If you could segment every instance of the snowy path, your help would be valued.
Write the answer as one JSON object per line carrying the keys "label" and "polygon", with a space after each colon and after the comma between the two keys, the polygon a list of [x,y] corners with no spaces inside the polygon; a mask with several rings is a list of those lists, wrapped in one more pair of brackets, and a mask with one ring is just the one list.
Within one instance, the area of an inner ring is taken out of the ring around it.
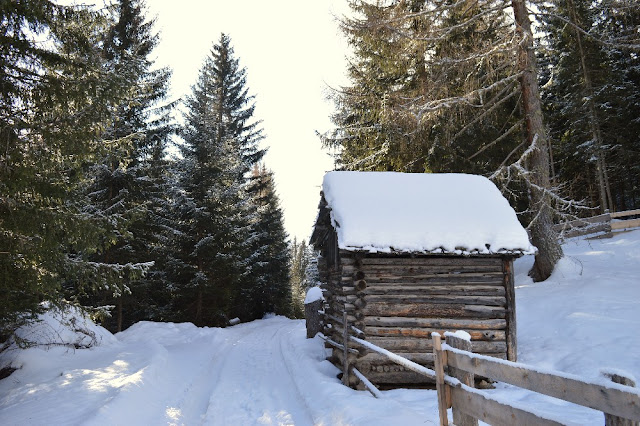
{"label": "snowy path", "polygon": [[[301,395],[291,374],[291,367],[284,356],[285,346],[289,343],[286,335],[292,331],[289,323],[274,322],[267,327],[245,327],[242,334],[225,353],[223,362],[218,363],[215,371],[216,385],[211,393],[204,419],[206,423],[219,423],[221,419],[228,424],[249,424],[257,420],[269,424],[313,424],[313,415]],[[227,395],[220,399],[219,395]]]}
{"label": "snowy path", "polygon": [[55,348],[48,350],[30,349],[29,363],[37,368],[17,371],[9,380],[0,382],[0,425],[47,425],[54,424],[113,425],[117,424],[184,425],[386,425],[400,421],[404,425],[436,424],[435,395],[432,391],[391,392],[386,400],[376,400],[367,393],[344,388],[336,377],[338,370],[325,360],[321,340],[305,338],[304,322],[277,317],[224,329],[198,328],[190,324],[139,323],[117,336],[117,340],[93,349],[71,353],[67,349]]}
{"label": "snowy path", "polygon": [[[386,390],[381,399],[344,387],[336,377],[338,370],[326,360],[322,341],[318,338],[305,339],[304,321],[273,317],[228,328],[198,328],[191,324],[139,323],[114,337],[103,329],[103,344],[92,349],[76,350],[59,347],[31,349],[0,354],[13,360],[20,369],[0,382],[0,425],[223,425],[351,425],[356,426],[401,425],[406,426],[438,424],[436,392],[428,390]],[[571,241],[564,245],[566,258],[561,261],[549,281],[534,284],[526,274],[534,259],[528,256],[515,263],[518,324],[519,359],[523,362],[596,380],[602,367],[624,370],[629,375],[640,378],[640,340],[637,335],[640,318],[640,230],[607,240]],[[498,383],[492,395],[574,425],[602,425],[604,420],[602,413]]]}

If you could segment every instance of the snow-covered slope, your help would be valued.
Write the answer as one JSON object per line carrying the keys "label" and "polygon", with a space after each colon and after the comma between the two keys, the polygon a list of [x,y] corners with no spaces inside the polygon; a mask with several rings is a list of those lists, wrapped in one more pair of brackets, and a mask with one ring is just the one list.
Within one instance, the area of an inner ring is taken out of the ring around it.
{"label": "snow-covered slope", "polygon": [[[319,338],[305,339],[304,322],[278,317],[266,319],[225,329],[196,327],[190,324],[140,323],[90,349],[75,349],[67,347],[38,347],[1,354],[0,362],[10,360],[21,369],[0,382],[0,425],[128,424],[227,425],[295,424],[300,425],[418,425],[439,423],[435,390],[386,390],[382,399],[343,387],[335,376],[339,372],[324,359],[323,343]],[[564,245],[566,256],[548,282],[534,284],[525,274],[533,259],[526,257],[516,262],[516,287],[519,349],[519,360],[530,364],[595,378],[602,368],[615,368],[640,378],[640,339],[636,336],[640,323],[640,235],[640,229],[608,240],[572,241]],[[550,398],[499,385],[492,394],[526,405],[569,424],[604,424],[601,413]]]}

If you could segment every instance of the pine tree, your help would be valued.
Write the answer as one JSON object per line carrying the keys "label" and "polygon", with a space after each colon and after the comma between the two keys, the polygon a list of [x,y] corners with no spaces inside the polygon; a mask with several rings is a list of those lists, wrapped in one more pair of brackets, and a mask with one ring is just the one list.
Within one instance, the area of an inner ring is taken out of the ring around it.
{"label": "pine tree", "polygon": [[576,196],[580,198],[592,198],[583,190],[592,187],[597,188],[597,196],[593,198],[592,206],[599,205],[603,213],[611,206],[611,191],[608,183],[607,162],[605,146],[607,135],[603,133],[603,120],[602,97],[595,94],[605,94],[604,88],[611,77],[600,45],[592,37],[585,37],[582,28],[593,28],[595,23],[593,13],[588,4],[579,0],[556,1],[545,15],[544,27],[547,32],[548,66],[552,71],[549,82],[545,86],[545,93],[552,131],[552,138],[556,140],[555,155],[562,162],[556,167],[558,178],[571,183]]}
{"label": "pine tree", "polygon": [[109,124],[110,108],[120,83],[119,76],[105,71],[100,42],[106,27],[105,16],[82,7],[65,7],[46,0],[28,2],[2,2],[0,9],[1,14],[0,72],[0,134],[3,141],[0,156],[0,325],[2,332],[10,330],[22,312],[36,312],[41,300],[59,301],[62,286],[83,278],[104,281],[105,275],[76,254],[95,252],[102,230],[100,226],[83,213],[80,190],[85,181],[85,165],[95,160],[99,147],[98,135]]}
{"label": "pine tree", "polygon": [[319,285],[320,281],[317,262],[317,255],[312,246],[307,245],[306,241],[302,240],[299,244],[294,238],[294,242],[290,245],[290,255],[291,259],[290,274],[290,279],[294,310],[292,315],[296,318],[304,318],[304,301],[308,290],[312,287]]}
{"label": "pine tree", "polygon": [[281,315],[290,316],[292,312],[292,302],[291,289],[289,283],[289,263],[287,237],[283,221],[283,215],[275,189],[272,173],[256,165],[253,172],[250,192],[255,210],[252,221],[249,251],[247,258],[249,265],[250,273],[241,285],[240,297],[236,305],[242,313],[244,318],[249,320],[261,318],[267,313],[271,312]]}
{"label": "pine tree", "polygon": [[611,80],[602,92],[607,97],[607,102],[602,104],[603,130],[607,136],[604,146],[607,150],[608,164],[612,166],[610,183],[613,194],[613,207],[618,210],[637,209],[640,205],[640,140],[638,136],[640,132],[640,101],[640,56],[638,52],[640,44],[640,11],[635,1],[629,0],[603,0],[597,3],[600,18],[597,22],[598,36],[605,45],[604,52],[607,66],[611,71]]}
{"label": "pine tree", "polygon": [[[500,10],[489,13],[483,9],[496,6],[465,2],[450,2],[434,5],[420,1],[399,1],[381,2],[351,1],[356,18],[343,19],[342,27],[354,49],[354,58],[348,67],[352,85],[341,89],[335,96],[338,112],[332,117],[338,131],[324,139],[325,144],[340,146],[341,166],[348,169],[370,169],[414,172],[447,171],[490,173],[520,143],[516,135],[520,125],[517,102],[517,83],[509,74],[515,66],[515,58],[507,60],[508,42],[512,33],[506,21],[506,13]],[[501,143],[493,143],[499,136],[503,139]]]}
{"label": "pine tree", "polygon": [[182,148],[183,159],[180,166],[182,195],[179,201],[179,218],[183,225],[178,239],[179,253],[172,262],[178,292],[176,307],[181,318],[190,320],[199,325],[225,325],[232,308],[241,283],[245,280],[249,272],[247,257],[250,233],[250,212],[247,200],[247,174],[265,153],[256,146],[262,137],[259,122],[252,121],[254,108],[253,97],[248,95],[245,69],[240,67],[228,37],[223,33],[205,61],[192,94],[187,100],[186,124],[182,133],[184,144]]}
{"label": "pine tree", "polygon": [[[100,305],[116,305],[115,321],[103,320],[103,324],[114,331],[121,331],[123,327],[125,303],[129,315],[124,326],[146,317],[146,310],[141,304],[146,298],[143,276],[154,260],[152,249],[160,229],[151,210],[162,200],[165,176],[162,171],[164,151],[168,137],[172,130],[169,113],[171,105],[159,105],[167,96],[170,73],[167,69],[154,70],[150,56],[159,39],[152,33],[153,21],[145,22],[143,1],[121,0],[112,7],[113,22],[105,38],[104,51],[106,66],[122,77],[123,83],[119,90],[117,101],[112,110],[113,122],[102,135],[105,142],[103,157],[92,168],[94,178],[88,190],[90,204],[85,208],[88,213],[105,223],[106,232],[103,237],[101,251],[90,257],[93,262],[115,267],[126,265],[129,272],[125,279],[113,283],[107,290],[83,289],[89,295],[82,301]],[[133,291],[136,297],[128,297]]]}
{"label": "pine tree", "polygon": [[[542,20],[546,52],[543,57],[548,71],[543,74],[544,94],[553,142],[556,177],[565,184],[574,198],[586,200],[587,204],[602,211],[633,208],[636,204],[633,188],[638,186],[637,149],[638,114],[638,60],[633,47],[640,39],[636,30],[640,14],[626,2],[610,1],[587,2],[579,0],[558,0],[543,7]],[[593,215],[593,209],[584,213]]]}

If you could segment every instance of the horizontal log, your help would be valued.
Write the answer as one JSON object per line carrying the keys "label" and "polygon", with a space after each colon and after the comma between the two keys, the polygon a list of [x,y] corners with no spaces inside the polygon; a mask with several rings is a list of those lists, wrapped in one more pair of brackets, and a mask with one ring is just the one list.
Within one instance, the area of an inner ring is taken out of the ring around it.
{"label": "horizontal log", "polygon": [[400,317],[372,317],[368,316],[364,318],[364,323],[366,327],[370,326],[385,327],[424,327],[450,329],[477,330],[504,330],[507,324],[505,319],[495,319],[473,320],[438,318],[422,318]]}
{"label": "horizontal log", "polygon": [[367,282],[369,286],[382,283],[408,285],[472,285],[476,284],[485,285],[499,285],[504,282],[504,273],[492,273],[480,274],[470,273],[468,274],[441,274],[418,276],[402,276],[398,275],[394,276],[387,275],[373,276],[368,277]]}
{"label": "horizontal log", "polygon": [[538,371],[534,368],[519,364],[511,363],[498,363],[490,359],[475,357],[460,353],[448,352],[448,364],[454,367],[540,393],[628,419],[640,420],[640,398],[636,389],[623,390],[625,386],[603,386],[598,383],[585,381],[577,377],[569,377],[565,374],[557,375]]}
{"label": "horizontal log", "polygon": [[640,209],[636,209],[636,210],[625,211],[619,212],[610,213],[611,218],[615,218],[631,216],[640,215]]}
{"label": "horizontal log", "polygon": [[640,227],[640,219],[629,219],[631,220],[627,220],[612,222],[611,225],[611,229],[616,230],[630,228],[636,227]]}
{"label": "horizontal log", "polygon": [[353,313],[356,309],[356,308],[353,304],[334,299],[329,300],[329,303],[333,309],[337,312],[343,312],[345,311],[349,313]]}
{"label": "horizontal log", "polygon": [[349,295],[358,295],[363,292],[361,292],[357,290],[352,286],[344,286],[344,285],[340,287],[336,287],[340,294]]}
{"label": "horizontal log", "polygon": [[384,266],[385,265],[399,265],[418,266],[427,265],[431,266],[444,265],[470,266],[479,265],[499,265],[502,261],[503,256],[445,256],[429,255],[409,257],[394,256],[384,257],[374,255],[370,255],[357,260],[353,257],[345,256],[341,257],[341,264],[344,266],[354,266],[359,265],[363,268],[374,265]]}
{"label": "horizontal log", "polygon": [[[431,339],[403,337],[399,338],[385,337],[374,337],[368,336],[366,340],[371,343],[393,352],[398,352],[399,355],[403,355],[399,352],[415,353],[428,351],[431,352],[433,347]],[[482,354],[488,354],[506,353],[506,342],[502,341],[494,341],[490,342],[482,341],[472,341],[472,352]],[[353,347],[360,347],[355,342]]]}
{"label": "horizontal log", "polygon": [[[324,335],[320,335],[321,338],[327,343],[340,351],[344,352],[344,345],[331,338]],[[351,347],[347,348],[349,353],[354,355],[358,355],[359,353],[358,349],[350,348]]]}
{"label": "horizontal log", "polygon": [[[365,274],[362,270],[356,269],[351,275],[351,277],[353,281],[357,281],[365,279]],[[344,274],[347,270],[351,270],[354,268],[350,268],[346,269],[343,267],[343,275],[342,275],[344,278]]]}
{"label": "horizontal log", "polygon": [[400,304],[390,304],[382,302],[371,302],[362,310],[365,316],[411,317],[429,318],[432,317],[457,318],[465,319],[474,318],[482,319],[487,318],[500,319],[505,318],[506,312],[504,307],[476,305],[450,304],[434,304],[422,303]]}
{"label": "horizontal log", "polygon": [[[416,276],[443,275],[484,273],[488,274],[493,273],[502,273],[502,265],[497,266],[459,267],[454,266],[410,267],[395,266],[370,268],[365,271],[367,280],[373,276],[389,275],[390,276]],[[343,269],[343,277],[356,270],[346,265]]]}
{"label": "horizontal log", "polygon": [[[383,355],[373,351],[369,351],[366,355],[362,356],[357,359],[357,365],[374,365],[372,366],[391,364],[398,365],[389,360],[389,358]],[[396,354],[422,365],[433,365],[434,358],[433,353],[429,352],[419,353],[421,352],[415,353],[399,352]]]}
{"label": "horizontal log", "polygon": [[389,294],[384,295],[367,295],[366,298],[367,303],[407,304],[420,304],[424,303],[435,304],[452,304],[475,305],[498,306],[506,306],[506,298],[503,296],[487,296],[465,295],[421,295],[405,294],[401,295]]}
{"label": "horizontal log", "polygon": [[423,287],[421,286],[434,287],[440,287],[463,286],[470,287],[479,286],[504,287],[504,277],[502,276],[482,277],[463,277],[459,276],[432,278],[426,279],[419,279],[407,278],[394,280],[374,279],[368,281],[368,288],[387,287],[402,288]]}
{"label": "horizontal log", "polygon": [[364,297],[364,294],[360,296],[355,294],[353,295],[334,295],[332,296],[332,300],[345,303],[353,303],[360,299]]}
{"label": "horizontal log", "polygon": [[582,227],[588,227],[592,225],[611,221],[611,215],[607,213],[587,218],[581,218],[568,222],[557,224],[552,227],[557,232],[558,232],[564,229],[568,230],[570,229]]}
{"label": "horizontal log", "polygon": [[329,308],[327,312],[334,315],[341,317],[345,311],[351,316],[355,317],[358,321],[364,318],[364,312],[361,310],[355,309],[355,306],[351,304],[344,304],[337,302],[333,301],[329,301]]}
{"label": "horizontal log", "polygon": [[371,371],[367,371],[369,372],[363,373],[370,381],[377,385],[432,385],[436,382],[428,377],[411,371],[385,372]]}
{"label": "horizontal log", "polygon": [[460,387],[455,387],[451,389],[451,401],[454,409],[458,409],[466,414],[489,424],[500,425],[523,425],[558,426],[563,424],[537,415],[532,413],[495,400],[484,396],[479,392],[472,389],[464,390]]}
{"label": "horizontal log", "polygon": [[[366,335],[369,337],[398,337],[403,336],[421,338],[430,338],[432,333],[435,332],[442,334],[446,331],[457,331],[452,329],[430,328],[388,327],[366,327]],[[503,330],[465,330],[470,334],[472,341],[506,341],[506,332]]]}
{"label": "horizontal log", "polygon": [[611,232],[612,228],[611,224],[608,222],[604,223],[596,224],[586,227],[568,229],[562,234],[566,238],[570,238],[598,233],[600,232],[604,232],[606,233]]}
{"label": "horizontal log", "polygon": [[[348,322],[350,330],[350,334],[357,337],[361,337],[361,333],[364,327],[361,322],[356,321],[354,322]],[[328,319],[325,323],[325,325],[331,325],[331,329],[333,332],[342,333],[343,327],[342,321],[337,321],[333,319]],[[360,332],[356,331],[351,327],[355,327],[358,330],[360,330]]]}
{"label": "horizontal log", "polygon": [[463,295],[492,295],[505,296],[505,287],[501,285],[436,285],[432,286],[418,285],[407,286],[405,285],[385,285],[376,283],[375,285],[369,285],[364,293],[368,295],[382,295],[389,294],[402,295],[406,294],[423,295],[454,295],[458,294]]}

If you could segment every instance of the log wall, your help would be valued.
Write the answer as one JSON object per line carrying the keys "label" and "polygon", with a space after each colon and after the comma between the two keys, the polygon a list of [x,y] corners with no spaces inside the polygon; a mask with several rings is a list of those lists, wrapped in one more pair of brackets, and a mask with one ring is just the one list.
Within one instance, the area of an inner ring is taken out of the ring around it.
{"label": "log wall", "polygon": [[[412,257],[363,254],[341,251],[338,262],[330,267],[321,270],[325,283],[323,287],[326,301],[324,334],[342,343],[344,328],[341,320],[345,310],[348,314],[349,326],[353,326],[364,333],[365,340],[433,369],[431,332],[465,330],[471,335],[473,352],[516,361],[515,303],[511,257],[489,256],[466,257],[446,255],[423,255]],[[358,347],[359,355],[349,355],[349,362],[375,384],[392,386],[425,383],[424,377],[411,372],[379,355]],[[342,370],[344,353],[335,348],[331,359]]]}

